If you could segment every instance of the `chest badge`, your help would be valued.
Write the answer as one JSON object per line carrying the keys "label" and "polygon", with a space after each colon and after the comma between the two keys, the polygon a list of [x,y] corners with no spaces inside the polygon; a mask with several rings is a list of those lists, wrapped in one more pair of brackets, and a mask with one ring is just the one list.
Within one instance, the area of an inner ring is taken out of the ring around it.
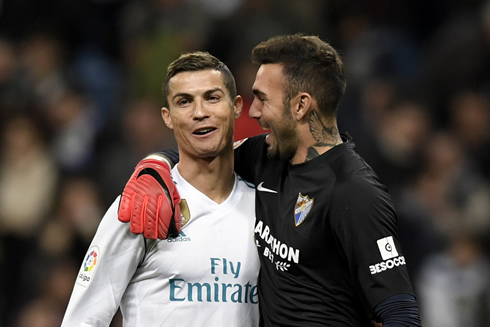
{"label": "chest badge", "polygon": [[190,218],[190,211],[186,200],[185,199],[181,199],[180,205],[181,219],[181,228],[182,228],[189,222]]}
{"label": "chest badge", "polygon": [[312,207],[314,202],[314,198],[310,199],[307,195],[305,196],[304,196],[300,193],[299,193],[295,207],[294,214],[295,222],[296,226],[298,226],[304,221],[306,217],[309,213]]}

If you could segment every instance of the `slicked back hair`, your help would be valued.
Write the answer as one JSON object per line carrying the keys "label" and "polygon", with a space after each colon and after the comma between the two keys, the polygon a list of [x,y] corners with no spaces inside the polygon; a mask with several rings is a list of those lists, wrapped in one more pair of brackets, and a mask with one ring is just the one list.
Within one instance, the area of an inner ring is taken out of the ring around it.
{"label": "slicked back hair", "polygon": [[194,72],[206,70],[215,70],[221,72],[223,76],[223,81],[225,86],[229,92],[231,100],[233,102],[237,94],[236,83],[233,75],[227,66],[217,58],[207,52],[195,51],[197,52],[192,52],[183,54],[169,65],[167,70],[167,74],[163,84],[162,91],[164,103],[164,107],[169,108],[169,104],[167,98],[169,91],[168,87],[170,79],[179,73],[184,72]]}
{"label": "slicked back hair", "polygon": [[259,65],[266,64],[283,64],[284,105],[288,106],[291,99],[300,92],[306,92],[316,99],[321,115],[327,117],[336,117],[340,100],[345,90],[346,84],[342,59],[338,53],[333,47],[316,36],[308,36],[300,34],[273,37],[257,45],[252,51],[252,62]]}

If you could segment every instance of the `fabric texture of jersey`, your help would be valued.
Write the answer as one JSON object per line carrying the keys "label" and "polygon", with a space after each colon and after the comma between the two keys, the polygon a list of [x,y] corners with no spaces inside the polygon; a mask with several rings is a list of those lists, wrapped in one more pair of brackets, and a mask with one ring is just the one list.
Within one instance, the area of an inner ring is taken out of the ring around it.
{"label": "fabric texture of jersey", "polygon": [[136,327],[167,326],[258,326],[258,302],[257,277],[259,269],[259,261],[253,237],[255,191],[237,176],[233,191],[223,203],[217,204],[196,189],[181,177],[176,166],[171,172],[182,199],[181,209],[186,223],[178,237],[165,240],[147,240],[141,235],[131,234],[128,224],[122,223],[117,218],[119,198],[112,205],[103,218],[82,264],[63,322],[62,326],[108,326],[119,306],[126,326]]}
{"label": "fabric texture of jersey", "polygon": [[235,171],[257,187],[255,235],[261,266],[259,278],[259,291],[261,319],[261,326],[370,326],[374,306],[391,295],[402,293],[413,294],[404,259],[396,234],[396,215],[391,198],[372,170],[354,150],[355,144],[346,140],[315,159],[296,165],[281,160],[271,160],[266,157],[267,146],[264,135],[246,139],[235,151]]}

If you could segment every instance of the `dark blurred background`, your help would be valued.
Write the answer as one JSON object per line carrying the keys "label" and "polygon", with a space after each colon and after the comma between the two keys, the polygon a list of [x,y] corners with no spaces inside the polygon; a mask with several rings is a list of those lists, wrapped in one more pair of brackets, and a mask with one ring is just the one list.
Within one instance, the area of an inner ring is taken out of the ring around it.
{"label": "dark blurred background", "polygon": [[[246,108],[236,125],[236,139],[260,133],[261,129],[248,115],[256,69],[249,60],[252,47],[274,35],[302,32],[319,36],[339,50],[345,62],[348,84],[339,112],[339,128],[353,136],[358,151],[375,170],[393,195],[398,213],[399,236],[421,307],[425,327],[490,326],[490,241],[490,0],[482,0],[180,0],[0,0],[0,327],[44,327],[59,326],[84,254],[104,212],[120,193],[138,161],[149,152],[176,147],[173,137],[160,118],[161,87],[168,64],[184,51],[205,50],[223,60],[235,75],[240,93],[245,99]],[[121,318],[118,312],[112,325],[121,327]]]}

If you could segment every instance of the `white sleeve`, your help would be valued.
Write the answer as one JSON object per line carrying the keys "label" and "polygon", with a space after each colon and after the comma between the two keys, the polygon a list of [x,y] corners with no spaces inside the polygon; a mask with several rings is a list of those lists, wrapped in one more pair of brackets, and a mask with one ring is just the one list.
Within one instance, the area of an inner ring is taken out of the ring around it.
{"label": "white sleeve", "polygon": [[62,327],[85,326],[109,326],[120,304],[121,299],[134,273],[144,257],[145,253],[144,236],[131,234],[129,223],[123,223],[118,220],[117,214],[120,198],[118,197],[105,214],[99,226],[80,268],[68,306],[62,323]]}

